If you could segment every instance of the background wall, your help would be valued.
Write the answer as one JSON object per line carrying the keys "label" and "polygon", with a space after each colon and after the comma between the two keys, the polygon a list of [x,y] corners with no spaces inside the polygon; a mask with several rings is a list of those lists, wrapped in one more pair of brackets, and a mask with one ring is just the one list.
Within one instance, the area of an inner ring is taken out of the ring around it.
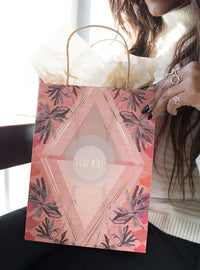
{"label": "background wall", "polygon": [[[22,0],[9,0],[0,2],[0,18],[1,32],[0,55],[1,88],[0,91],[0,126],[34,122],[37,102],[38,81],[38,77],[32,66],[32,56],[39,46],[44,42],[62,25],[66,24],[73,30],[78,27],[89,24],[100,24],[113,26],[113,23],[108,4],[108,0],[36,0],[32,1]],[[30,163],[22,166],[18,166],[7,170],[0,170],[0,215],[26,205],[28,196],[28,191],[30,171]],[[91,37],[105,38],[104,33],[96,33],[94,32],[85,36],[88,41]]]}

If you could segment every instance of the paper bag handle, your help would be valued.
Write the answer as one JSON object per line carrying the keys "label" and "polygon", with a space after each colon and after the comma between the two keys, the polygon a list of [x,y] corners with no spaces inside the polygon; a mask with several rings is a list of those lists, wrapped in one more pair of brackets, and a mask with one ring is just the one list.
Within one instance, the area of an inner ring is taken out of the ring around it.
{"label": "paper bag handle", "polygon": [[70,84],[69,83],[69,75],[70,77],[69,68],[69,44],[71,39],[74,34],[82,30],[89,28],[103,28],[114,32],[121,37],[124,43],[124,46],[126,51],[128,62],[127,71],[126,84],[126,88],[128,88],[128,86],[130,75],[130,58],[127,44],[123,35],[116,30],[107,26],[99,25],[87,25],[89,26],[84,26],[79,28],[72,32],[68,38],[67,43],[66,49],[67,65],[67,74],[66,85]]}

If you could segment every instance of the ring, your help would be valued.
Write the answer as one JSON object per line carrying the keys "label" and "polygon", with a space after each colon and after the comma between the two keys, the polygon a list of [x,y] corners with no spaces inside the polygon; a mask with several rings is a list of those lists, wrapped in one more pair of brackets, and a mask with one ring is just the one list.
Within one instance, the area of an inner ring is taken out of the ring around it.
{"label": "ring", "polygon": [[173,99],[174,103],[177,107],[181,107],[180,98],[178,96],[174,96]]}
{"label": "ring", "polygon": [[173,74],[172,72],[173,75],[170,80],[173,85],[176,85],[180,83],[180,78],[178,74],[177,70],[174,70]]}
{"label": "ring", "polygon": [[180,69],[175,69],[175,70],[167,75],[167,76],[172,75],[171,79],[170,80],[171,84],[176,85],[180,83],[180,81],[181,81],[177,71]]}

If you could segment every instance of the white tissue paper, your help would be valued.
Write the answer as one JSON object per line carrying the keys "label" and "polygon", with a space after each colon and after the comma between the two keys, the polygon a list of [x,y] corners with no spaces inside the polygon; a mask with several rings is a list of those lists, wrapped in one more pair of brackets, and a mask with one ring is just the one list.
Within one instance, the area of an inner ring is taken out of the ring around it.
{"label": "white tissue paper", "polygon": [[[69,84],[90,86],[105,87],[124,88],[126,87],[127,73],[127,56],[123,46],[117,55],[110,55],[109,59],[105,60],[103,56],[101,58],[100,54],[77,34],[75,34],[70,41],[69,52],[70,75],[69,80]],[[42,79],[45,83],[58,84],[65,84],[66,82],[67,63],[66,56],[66,46],[68,37],[71,32],[67,26],[61,26],[51,38],[38,48],[33,57],[33,65],[40,79]],[[145,86],[150,85],[156,81],[162,79],[164,74],[162,65],[163,65],[162,57],[154,58],[137,57],[137,56],[130,55],[130,79],[127,87],[136,89]]]}

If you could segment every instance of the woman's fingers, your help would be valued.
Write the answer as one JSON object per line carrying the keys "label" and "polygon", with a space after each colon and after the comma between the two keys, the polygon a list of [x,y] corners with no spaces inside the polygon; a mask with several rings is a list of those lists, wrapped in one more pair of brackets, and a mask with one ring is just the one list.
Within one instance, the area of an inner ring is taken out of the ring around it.
{"label": "woman's fingers", "polygon": [[169,100],[167,106],[167,110],[170,114],[175,115],[177,114],[177,109],[182,106],[191,106],[195,108],[200,111],[200,93],[196,92],[195,94],[195,92],[191,90],[192,91],[185,91],[181,93],[180,94],[175,96],[170,99]]}
{"label": "woman's fingers", "polygon": [[149,109],[152,110],[153,110],[157,102],[162,95],[168,88],[169,82],[169,78],[167,77],[165,78],[154,85],[149,87],[148,90],[157,92],[155,94],[154,100],[153,98],[152,102],[149,105]]}
{"label": "woman's fingers", "polygon": [[164,110],[167,108],[168,112],[173,115],[176,115],[178,108],[182,106],[191,106],[200,111],[200,64],[196,62],[192,62],[187,65],[181,69],[175,70],[164,79],[152,86],[147,89],[149,90],[156,91],[155,97],[150,104],[145,107],[142,111],[142,113],[149,113],[148,119],[155,118]]}
{"label": "woman's fingers", "polygon": [[[183,71],[179,70],[175,70],[174,72],[170,74],[165,78],[154,85],[149,87],[148,90],[154,91],[156,92],[155,97],[149,105],[149,110],[154,111],[153,113],[157,115],[157,110],[159,114],[159,112],[163,110],[161,109],[160,109],[164,103],[165,107],[167,104],[166,100],[169,96],[170,99],[170,95],[173,90],[178,88],[176,86],[182,81]],[[161,101],[157,109],[155,111],[154,108],[158,106],[157,105],[160,100],[161,98]]]}
{"label": "woman's fingers", "polygon": [[178,105],[180,108],[180,104],[175,104],[174,100],[172,99],[173,97],[178,95],[184,92],[184,86],[183,84],[179,84],[169,88],[164,92],[158,100],[154,107],[152,111],[154,119],[155,118],[168,106],[169,100],[170,102],[169,108],[171,110],[167,112],[174,114],[175,106],[177,107]]}
{"label": "woman's fingers", "polygon": [[169,99],[167,106],[167,111],[172,115],[176,115],[177,113],[177,109],[181,107],[183,105],[181,99],[181,95],[177,95],[179,96],[174,96],[173,98]]}
{"label": "woman's fingers", "polygon": [[[173,98],[174,96],[178,95],[183,92],[184,92],[184,85],[180,83],[181,84],[168,88],[167,88],[161,93],[159,90],[159,95],[156,96],[152,102],[145,107],[142,111],[142,113],[146,113],[149,112],[149,119],[154,118],[155,118],[167,107],[169,100]],[[175,111],[174,109],[173,102],[171,101],[169,106],[170,110],[169,114],[170,113],[173,111],[173,115]],[[169,87],[169,84],[166,86]]]}

